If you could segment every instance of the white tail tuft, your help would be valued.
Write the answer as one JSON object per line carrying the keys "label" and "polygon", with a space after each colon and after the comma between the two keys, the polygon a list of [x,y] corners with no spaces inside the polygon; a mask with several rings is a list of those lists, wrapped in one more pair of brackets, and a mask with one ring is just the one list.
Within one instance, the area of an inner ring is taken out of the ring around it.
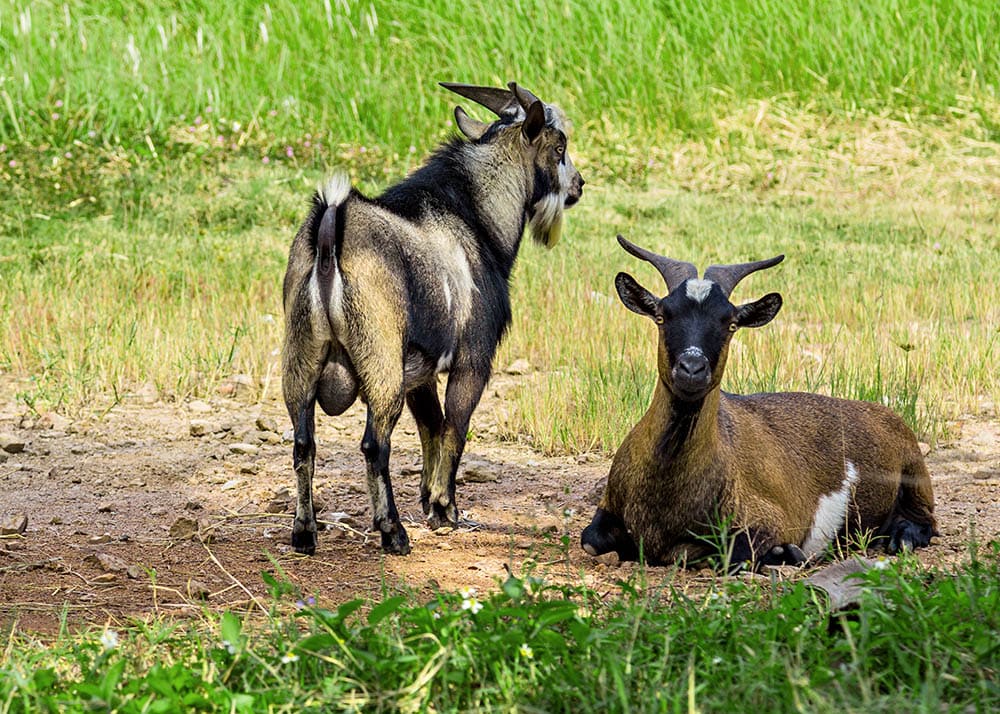
{"label": "white tail tuft", "polygon": [[337,206],[344,202],[348,195],[351,187],[349,176],[345,173],[337,173],[330,177],[318,190],[323,199],[328,206]]}

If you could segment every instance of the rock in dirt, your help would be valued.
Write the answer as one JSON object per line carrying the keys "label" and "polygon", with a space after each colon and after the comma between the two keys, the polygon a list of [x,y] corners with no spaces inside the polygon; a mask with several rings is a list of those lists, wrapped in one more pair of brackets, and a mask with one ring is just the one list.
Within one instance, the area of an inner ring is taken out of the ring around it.
{"label": "rock in dirt", "polygon": [[255,455],[259,453],[259,447],[252,444],[242,442],[240,443],[235,443],[230,445],[229,449],[231,453],[242,455]]}
{"label": "rock in dirt", "polygon": [[265,415],[261,415],[256,418],[255,424],[258,429],[265,432],[278,433],[278,428],[277,421],[273,418]]}
{"label": "rock in dirt", "polygon": [[36,428],[64,432],[66,431],[70,424],[69,419],[54,412],[48,412],[42,415],[36,423]]}
{"label": "rock in dirt", "polygon": [[456,477],[456,483],[493,483],[499,481],[499,469],[494,465],[488,462],[482,461],[467,461]]}
{"label": "rock in dirt", "polygon": [[527,359],[519,358],[510,364],[505,370],[506,373],[512,375],[524,375],[529,373],[533,370]]}
{"label": "rock in dirt", "polygon": [[6,536],[13,535],[23,535],[27,529],[28,521],[27,515],[22,513],[4,519],[0,524],[0,535]]}
{"label": "rock in dirt", "polygon": [[291,502],[288,498],[281,499],[272,499],[265,507],[265,513],[274,514],[284,513],[290,510]]}
{"label": "rock in dirt", "polygon": [[214,424],[208,420],[200,419],[192,419],[189,423],[189,432],[191,436],[198,437],[209,435],[215,432],[219,428]]}
{"label": "rock in dirt", "polygon": [[201,400],[193,400],[187,404],[187,408],[194,413],[211,413],[214,409],[208,404]]}
{"label": "rock in dirt", "polygon": [[100,513],[109,513],[115,510],[114,504],[109,502],[99,504],[97,511]]}
{"label": "rock in dirt", "polygon": [[109,533],[104,533],[104,534],[92,536],[87,539],[87,543],[91,545],[98,545],[105,544],[111,542],[112,538]]}
{"label": "rock in dirt", "polygon": [[199,533],[199,525],[197,521],[193,519],[185,517],[178,517],[171,526],[169,530],[170,537],[183,540],[190,539],[197,537]]}
{"label": "rock in dirt", "polygon": [[25,448],[25,441],[12,434],[6,433],[0,433],[0,450],[1,450],[10,454],[18,454],[23,452]]}
{"label": "rock in dirt", "polygon": [[209,587],[201,581],[194,579],[190,579],[187,584],[187,593],[190,598],[201,600],[208,600],[211,594]]}
{"label": "rock in dirt", "polygon": [[87,556],[83,559],[84,563],[98,568],[106,572],[125,573],[128,569],[127,563],[121,559],[113,555],[105,553],[94,553]]}

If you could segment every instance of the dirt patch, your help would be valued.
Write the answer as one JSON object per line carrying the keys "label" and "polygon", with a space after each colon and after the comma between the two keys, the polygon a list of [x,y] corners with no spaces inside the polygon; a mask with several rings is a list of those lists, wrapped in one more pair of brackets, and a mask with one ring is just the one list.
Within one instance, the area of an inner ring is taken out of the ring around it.
{"label": "dirt patch", "polygon": [[[414,423],[405,415],[394,436],[393,475],[396,499],[414,548],[410,557],[382,557],[377,536],[369,533],[370,513],[359,447],[365,413],[358,404],[342,417],[318,419],[317,487],[321,518],[329,522],[314,557],[297,556],[288,546],[294,488],[286,415],[279,403],[249,404],[231,396],[176,405],[138,394],[135,403],[119,405],[103,414],[72,420],[27,417],[12,400],[0,401],[0,431],[24,443],[24,451],[6,454],[0,466],[0,522],[28,516],[24,535],[0,536],[0,624],[51,632],[64,614],[71,623],[118,622],[135,616],[196,614],[202,607],[248,609],[267,605],[267,590],[260,573],[278,571],[326,605],[401,588],[424,592],[473,586],[486,592],[508,573],[533,572],[610,591],[635,565],[587,557],[578,546],[579,535],[593,514],[597,486],[608,470],[609,460],[599,456],[543,457],[521,446],[479,438],[468,444],[458,495],[464,525],[448,533],[424,528],[418,496],[420,450]],[[936,491],[941,536],[919,556],[929,564],[944,565],[964,559],[972,537],[983,543],[1000,538],[1000,424],[995,417],[956,424],[957,439],[927,456]],[[478,433],[489,434],[492,415],[502,407],[493,389],[474,418]],[[650,569],[651,578],[673,576],[672,569]],[[675,577],[694,583],[705,574],[686,573]]]}

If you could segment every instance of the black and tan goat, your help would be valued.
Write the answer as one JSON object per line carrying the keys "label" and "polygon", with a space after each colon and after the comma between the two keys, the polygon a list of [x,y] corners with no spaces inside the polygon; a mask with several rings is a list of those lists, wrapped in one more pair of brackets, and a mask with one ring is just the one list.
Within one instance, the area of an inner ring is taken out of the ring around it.
{"label": "black and tan goat", "polygon": [[637,559],[641,542],[645,558],[652,563],[694,562],[717,551],[720,523],[736,535],[729,544],[731,563],[798,564],[820,553],[836,539],[867,533],[883,541],[889,553],[927,545],[935,531],[931,482],[914,434],[897,415],[881,405],[804,393],[727,394],[720,389],[731,337],[740,327],[760,327],[773,320],[783,302],[775,292],[753,302],[735,307],[728,299],[735,285],[750,273],[778,264],[784,257],[739,265],[711,266],[699,280],[695,266],[651,253],[618,236],[626,251],[653,264],[665,279],[669,294],[660,300],[623,272],[616,276],[617,291],[626,308],[655,320],[659,328],[658,378],[650,407],[617,451],[600,504],[580,543],[591,556],[616,551],[622,559]]}
{"label": "black and tan goat", "polygon": [[[432,528],[456,523],[455,479],[472,413],[489,378],[494,353],[511,320],[509,280],[526,225],[535,240],[551,248],[560,236],[563,210],[580,199],[584,182],[567,154],[567,129],[563,112],[512,82],[507,89],[450,84],[443,86],[486,107],[500,118],[488,124],[473,120],[458,106],[454,116],[463,135],[440,147],[420,169],[376,198],[363,197],[341,176],[314,195],[312,210],[291,245],[283,292],[286,326],[283,356],[283,393],[294,430],[293,457],[298,493],[291,541],[296,551],[312,554],[317,540],[312,494],[315,454],[315,402],[330,415],[342,414],[360,395],[367,405],[367,423],[361,446],[367,466],[367,483],[384,552],[406,555],[411,548],[394,501],[389,472],[390,437],[406,402],[417,423],[422,444],[421,504]],[[448,372],[443,411],[438,393],[437,376]]]}

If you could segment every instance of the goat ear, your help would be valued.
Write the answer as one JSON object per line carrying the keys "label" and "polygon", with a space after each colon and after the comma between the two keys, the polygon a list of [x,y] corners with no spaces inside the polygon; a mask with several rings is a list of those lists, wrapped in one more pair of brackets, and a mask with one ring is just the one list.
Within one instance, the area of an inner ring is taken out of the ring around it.
{"label": "goat ear", "polygon": [[754,328],[766,325],[775,317],[781,308],[783,303],[781,295],[777,293],[770,293],[756,301],[742,305],[737,309],[736,324],[740,327]]}
{"label": "goat ear", "polygon": [[522,125],[522,130],[523,134],[529,142],[533,142],[538,137],[545,125],[546,120],[544,105],[539,100],[530,105],[526,113],[526,117]]}
{"label": "goat ear", "polygon": [[474,141],[478,141],[485,133],[490,126],[490,124],[476,120],[469,116],[460,106],[456,106],[454,114],[458,128],[465,136]]}
{"label": "goat ear", "polygon": [[639,314],[655,319],[656,309],[659,301],[655,296],[642,286],[629,274],[620,271],[615,278],[616,289],[621,300],[628,309]]}

